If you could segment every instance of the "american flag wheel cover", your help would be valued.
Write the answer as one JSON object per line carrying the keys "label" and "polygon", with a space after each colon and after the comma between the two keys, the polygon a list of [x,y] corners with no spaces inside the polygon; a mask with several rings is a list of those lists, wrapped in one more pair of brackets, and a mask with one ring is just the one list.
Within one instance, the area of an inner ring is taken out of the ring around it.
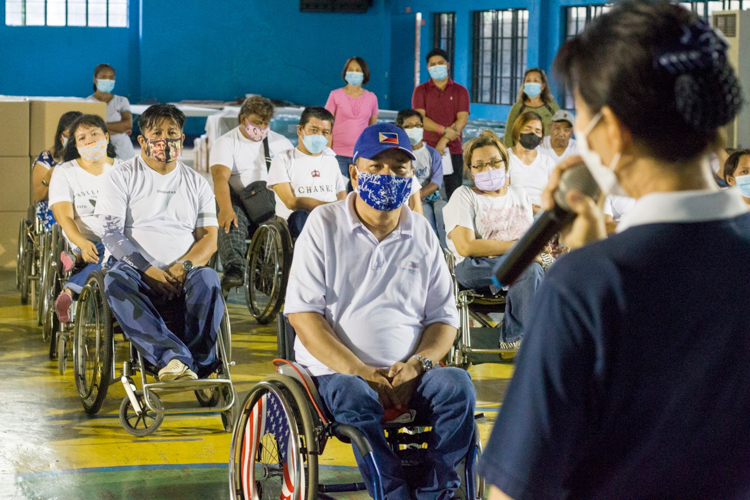
{"label": "american flag wheel cover", "polygon": [[[260,476],[275,466],[277,471],[282,470],[281,484],[279,500],[293,500],[295,488],[299,489],[299,499],[305,499],[305,475],[303,469],[299,475],[301,484],[294,485],[295,470],[301,457],[295,455],[293,441],[296,437],[296,432],[292,433],[286,412],[275,393],[265,392],[254,405],[246,424],[242,445],[240,466],[243,497],[247,500],[257,500],[270,498],[267,491],[259,493],[256,481],[256,470]],[[261,460],[268,457],[270,451],[274,463]],[[266,483],[273,480],[265,477]],[[276,450],[268,450],[269,445]]]}

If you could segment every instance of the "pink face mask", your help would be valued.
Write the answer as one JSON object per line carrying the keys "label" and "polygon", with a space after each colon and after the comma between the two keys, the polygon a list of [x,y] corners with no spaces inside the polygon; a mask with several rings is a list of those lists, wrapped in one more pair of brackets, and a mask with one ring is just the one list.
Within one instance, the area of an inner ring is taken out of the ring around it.
{"label": "pink face mask", "polygon": [[268,136],[270,129],[270,125],[263,129],[261,129],[253,125],[248,122],[246,125],[244,125],[246,131],[251,140],[258,142],[264,140]]}
{"label": "pink face mask", "polygon": [[492,192],[500,190],[505,184],[507,176],[507,173],[503,167],[498,169],[492,169],[474,174],[474,182],[477,188],[486,192]]}

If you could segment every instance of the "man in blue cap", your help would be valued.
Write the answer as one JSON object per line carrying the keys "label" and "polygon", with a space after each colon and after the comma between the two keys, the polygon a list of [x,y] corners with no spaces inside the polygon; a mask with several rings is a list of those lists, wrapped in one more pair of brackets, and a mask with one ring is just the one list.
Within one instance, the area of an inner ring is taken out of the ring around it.
{"label": "man in blue cap", "polygon": [[[456,368],[437,368],[439,361],[446,355],[455,339],[458,321],[451,279],[437,237],[426,219],[413,213],[406,204],[411,190],[413,153],[406,131],[390,124],[376,124],[365,129],[356,143],[350,173],[355,191],[342,201],[318,207],[311,214],[295,247],[284,310],[296,332],[295,357],[312,375],[329,413],[338,422],[352,425],[364,433],[372,447],[387,498],[451,498],[461,482],[455,468],[467,452],[472,439],[475,392],[468,373]],[[408,484],[399,460],[384,439],[383,422],[401,414],[401,418],[415,418],[434,428],[427,449],[426,474]],[[355,447],[355,454],[370,494],[374,494],[371,480]]]}

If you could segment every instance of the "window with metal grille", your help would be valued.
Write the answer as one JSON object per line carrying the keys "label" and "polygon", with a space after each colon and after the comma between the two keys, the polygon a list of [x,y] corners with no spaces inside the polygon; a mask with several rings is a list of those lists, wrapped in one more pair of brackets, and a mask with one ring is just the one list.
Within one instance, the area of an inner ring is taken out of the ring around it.
{"label": "window with metal grille", "polygon": [[448,55],[450,64],[449,69],[449,76],[453,79],[453,70],[455,50],[454,51],[455,39],[455,12],[444,12],[442,13],[434,13],[433,22],[433,48],[439,48],[445,51]]}
{"label": "window with metal grille", "polygon": [[474,22],[472,76],[472,102],[485,104],[512,105],[516,100],[517,94],[522,84],[523,75],[526,68],[528,33],[528,11],[524,9],[474,11]]}
{"label": "window with metal grille", "polygon": [[[590,22],[611,9],[612,4],[603,4],[599,5],[593,5],[570,7],[564,8],[565,18],[564,41],[568,40],[583,32],[586,27]],[[570,90],[561,85],[561,92],[563,96],[563,102],[560,103],[562,108],[571,110],[574,109],[574,98]]]}
{"label": "window with metal grille", "polygon": [[9,26],[67,26],[102,27],[128,27],[128,0],[5,0],[5,24]]}
{"label": "window with metal grille", "polygon": [[698,0],[700,1],[680,2],[679,4],[692,11],[708,22],[710,22],[714,12],[725,10],[743,10],[750,9],[750,0]]}

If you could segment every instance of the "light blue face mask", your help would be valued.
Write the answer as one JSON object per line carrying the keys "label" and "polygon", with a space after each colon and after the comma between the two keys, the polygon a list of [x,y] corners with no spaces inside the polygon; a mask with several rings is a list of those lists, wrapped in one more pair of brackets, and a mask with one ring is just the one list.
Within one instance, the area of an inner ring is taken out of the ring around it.
{"label": "light blue face mask", "polygon": [[101,92],[106,93],[110,93],[114,88],[115,84],[115,80],[97,79],[97,89]]}
{"label": "light blue face mask", "polygon": [[345,75],[345,79],[348,84],[352,86],[357,86],[362,84],[364,79],[363,73],[359,72],[351,72],[347,71]]}
{"label": "light blue face mask", "polygon": [[304,137],[302,141],[305,147],[311,154],[316,155],[320,153],[324,150],[328,143],[328,139],[322,135],[308,135]]}
{"label": "light blue face mask", "polygon": [[529,82],[524,84],[524,92],[528,97],[532,98],[536,98],[541,94],[542,88],[542,83]]}
{"label": "light blue face mask", "polygon": [[438,81],[444,80],[448,76],[448,72],[447,65],[439,64],[428,68],[428,71],[432,79]]}
{"label": "light blue face mask", "polygon": [[743,175],[735,177],[736,184],[745,198],[750,198],[750,175]]}

